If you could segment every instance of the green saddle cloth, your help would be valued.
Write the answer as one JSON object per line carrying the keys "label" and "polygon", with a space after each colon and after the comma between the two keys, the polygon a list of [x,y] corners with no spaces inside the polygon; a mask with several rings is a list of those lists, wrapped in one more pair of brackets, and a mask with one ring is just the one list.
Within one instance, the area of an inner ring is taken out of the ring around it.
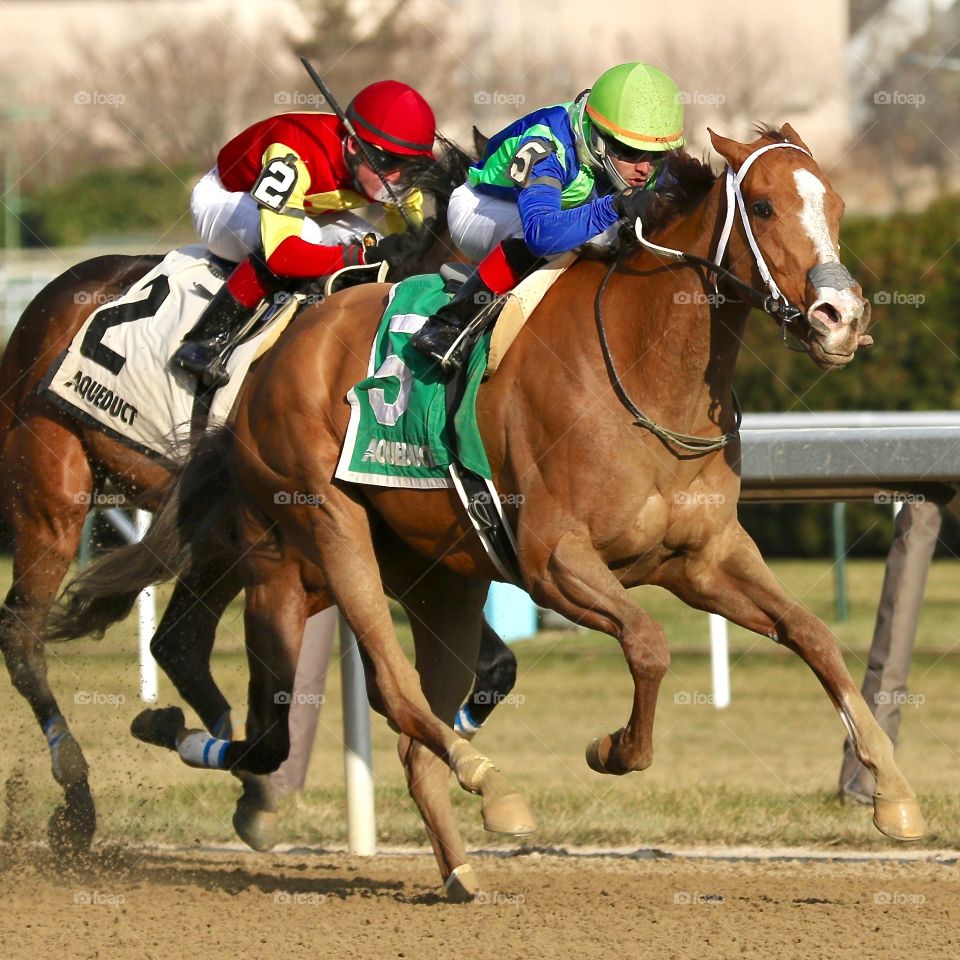
{"label": "green saddle cloth", "polygon": [[476,419],[476,397],[487,364],[490,332],[485,333],[473,348],[466,367],[466,387],[452,419],[447,412],[447,377],[436,362],[413,348],[409,341],[429,316],[451,299],[439,274],[410,277],[394,286],[372,346],[367,376],[346,393],[352,411],[336,475],[340,479],[383,486],[414,488],[449,487],[449,466],[456,461],[483,478],[492,478]]}

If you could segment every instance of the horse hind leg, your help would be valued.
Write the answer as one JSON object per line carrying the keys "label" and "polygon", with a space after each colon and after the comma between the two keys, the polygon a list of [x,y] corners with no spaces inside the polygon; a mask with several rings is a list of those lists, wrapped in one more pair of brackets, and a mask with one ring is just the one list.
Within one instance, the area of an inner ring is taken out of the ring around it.
{"label": "horse hind leg", "polygon": [[[230,706],[210,672],[210,658],[218,625],[227,606],[243,586],[232,562],[219,564],[205,564],[178,580],[151,644],[151,652],[185,701],[194,709],[213,738],[224,741],[234,739]],[[239,837],[251,848],[262,852],[273,848],[277,840],[277,803],[275,793],[266,775],[241,771],[236,774],[243,787],[233,817],[233,825]]]}
{"label": "horse hind leg", "polygon": [[[477,662],[481,641],[482,610],[487,589],[485,582],[463,578],[444,568],[411,553],[406,546],[394,541],[389,552],[378,543],[378,555],[385,584],[393,595],[399,598],[409,616],[416,652],[416,667],[423,691],[434,714],[442,718],[454,716],[472,682],[474,672],[470,665]],[[454,902],[470,900],[479,892],[478,880],[466,855],[449,794],[449,767],[445,761],[408,736],[400,734],[398,752],[405,771],[409,791],[420,812],[439,867],[447,898]],[[498,798],[486,797],[485,822],[501,821],[515,832],[531,833],[535,827],[522,797],[503,795]]]}
{"label": "horse hind leg", "polygon": [[484,618],[482,622],[481,637],[473,686],[470,696],[457,713],[455,730],[469,740],[475,736],[487,721],[496,707],[508,697],[516,682],[517,658]]}
{"label": "horse hind leg", "polygon": [[13,581],[0,614],[0,647],[14,687],[29,703],[49,745],[53,777],[64,790],[64,800],[51,817],[48,832],[52,849],[67,857],[88,849],[96,827],[95,809],[88,782],[88,767],[78,742],[74,739],[49,684],[43,638],[46,615],[78,547],[92,489],[92,475],[79,439],[64,427],[51,421],[31,421],[13,429],[7,436],[3,452],[3,497],[14,533]]}
{"label": "horse hind leg", "polygon": [[788,597],[764,562],[751,538],[739,527],[711,549],[709,560],[705,555],[688,561],[680,571],[657,580],[692,606],[718,614],[746,628],[769,637],[793,650],[808,664],[833,702],[862,763],[874,774],[877,783],[874,798],[874,825],[890,838],[907,841],[921,839],[925,823],[915,795],[895,762],[893,745],[873,716],[845,665],[838,644],[826,625],[799,603]]}
{"label": "horse hind leg", "polygon": [[198,768],[226,770],[237,776],[245,786],[232,821],[237,834],[254,850],[270,850],[276,841],[277,819],[274,791],[265,776],[278,768],[289,752],[288,712],[306,616],[306,600],[296,560],[266,559],[250,554],[245,562],[249,574],[244,619],[249,671],[248,712],[245,740],[232,740],[227,727],[213,728],[210,733],[186,728],[182,711],[178,707],[145,710],[135,719],[132,731],[139,740],[174,750],[187,765]]}
{"label": "horse hind leg", "polygon": [[[511,801],[519,795],[489,759],[485,757],[432,712],[422,690],[419,677],[397,643],[365,509],[337,487],[326,486],[320,510],[300,511],[309,534],[298,541],[310,561],[323,570],[331,595],[356,636],[373,669],[373,678],[387,715],[398,731],[426,746],[452,768],[462,788],[483,798],[482,812],[486,829],[498,832],[519,833],[530,829],[530,813]],[[303,483],[299,489],[319,489]]]}

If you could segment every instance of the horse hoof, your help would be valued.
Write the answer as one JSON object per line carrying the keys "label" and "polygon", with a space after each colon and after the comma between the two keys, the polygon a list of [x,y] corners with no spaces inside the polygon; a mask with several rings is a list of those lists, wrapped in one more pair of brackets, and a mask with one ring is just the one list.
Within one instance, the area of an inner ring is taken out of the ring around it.
{"label": "horse hoof", "polygon": [[237,802],[233,819],[233,826],[240,839],[257,852],[267,852],[275,846],[277,841],[277,808],[275,792],[268,776],[243,772],[238,774],[243,786],[243,793]]}
{"label": "horse hoof", "polygon": [[177,747],[177,738],[185,726],[185,716],[180,708],[176,706],[156,709],[145,709],[132,720],[130,731],[135,738],[145,743],[163,747],[175,751]]}
{"label": "horse hoof", "polygon": [[609,735],[605,735],[589,744],[586,750],[586,760],[588,767],[598,773],[608,775],[621,776],[629,771],[610,763],[613,746],[613,738]]}
{"label": "horse hoof", "polygon": [[886,799],[875,795],[873,823],[880,832],[893,839],[903,841],[917,841],[923,837],[925,830],[925,822],[916,798],[909,798],[899,801]]}
{"label": "horse hoof", "polygon": [[51,850],[57,859],[64,861],[75,860],[82,857],[89,851],[96,828],[96,816],[94,803],[87,782],[73,785],[65,791],[65,799],[55,810],[48,821],[48,838]]}
{"label": "horse hoof", "polygon": [[472,901],[480,890],[477,878],[470,864],[463,864],[453,870],[454,871],[446,878],[444,885],[447,901],[454,903],[464,903]]}
{"label": "horse hoof", "polygon": [[88,766],[79,744],[68,730],[59,738],[51,749],[51,761],[53,778],[65,789],[74,785],[86,782],[88,774]]}
{"label": "horse hoof", "polygon": [[532,835],[536,830],[536,823],[525,800],[519,793],[514,792],[483,800],[481,811],[485,830],[489,832],[520,836]]}
{"label": "horse hoof", "polygon": [[267,852],[273,849],[277,842],[277,812],[261,809],[247,802],[242,797],[237,803],[232,820],[234,829],[239,838],[252,849],[258,852]]}

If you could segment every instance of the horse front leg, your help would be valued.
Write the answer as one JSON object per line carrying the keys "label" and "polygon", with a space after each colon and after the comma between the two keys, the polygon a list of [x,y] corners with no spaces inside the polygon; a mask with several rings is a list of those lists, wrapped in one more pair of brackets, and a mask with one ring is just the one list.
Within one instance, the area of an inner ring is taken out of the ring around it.
{"label": "horse front leg", "polygon": [[669,667],[670,659],[665,633],[657,621],[635,604],[585,536],[569,533],[559,538],[541,572],[532,576],[528,587],[537,601],[576,622],[616,637],[620,643],[634,683],[634,698],[630,717],[625,727],[590,744],[586,754],[588,765],[597,772],[616,775],[647,769],[653,760],[653,729],[656,703],[661,682]]}
{"label": "horse front leg", "polygon": [[896,763],[892,742],[880,727],[846,668],[837,641],[825,624],[783,591],[749,536],[738,526],[712,539],[701,552],[668,565],[654,581],[667,588],[690,605],[720,615],[737,624],[779,642],[796,652],[814,672],[837,709],[859,759],[875,775],[874,825],[893,840],[918,840],[924,834],[924,821],[916,797]]}
{"label": "horse front leg", "polygon": [[79,545],[94,481],[81,444],[75,435],[57,423],[33,419],[8,433],[3,451],[0,496],[14,534],[12,584],[0,611],[0,649],[13,685],[31,707],[50,749],[52,774],[64,793],[64,800],[49,819],[48,834],[52,849],[66,857],[86,850],[92,841],[96,824],[95,808],[89,786],[86,760],[63,715],[48,681],[46,650],[43,638],[46,616]]}

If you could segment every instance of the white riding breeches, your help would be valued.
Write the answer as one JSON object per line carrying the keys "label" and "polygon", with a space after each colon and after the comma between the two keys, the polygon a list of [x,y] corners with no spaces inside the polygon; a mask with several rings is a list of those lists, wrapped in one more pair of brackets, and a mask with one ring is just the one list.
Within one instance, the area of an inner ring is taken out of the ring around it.
{"label": "white riding breeches", "polygon": [[[213,254],[237,263],[253,252],[262,250],[259,206],[247,192],[229,192],[222,184],[215,167],[197,183],[192,192],[190,207],[195,228],[201,240]],[[303,217],[300,237],[308,242],[320,245],[339,245],[356,242],[365,234],[371,232],[380,235],[374,227],[362,218],[348,210]]]}
{"label": "white riding breeches", "polygon": [[[458,248],[474,262],[479,262],[504,240],[523,236],[523,227],[517,203],[478,192],[469,182],[453,190],[449,203],[447,217],[451,238]],[[583,245],[604,250],[611,248],[616,241],[620,225],[615,224]]]}
{"label": "white riding breeches", "polygon": [[505,239],[523,236],[523,227],[516,203],[478,192],[468,182],[453,190],[448,206],[447,221],[451,238],[457,247],[473,262],[479,262]]}

